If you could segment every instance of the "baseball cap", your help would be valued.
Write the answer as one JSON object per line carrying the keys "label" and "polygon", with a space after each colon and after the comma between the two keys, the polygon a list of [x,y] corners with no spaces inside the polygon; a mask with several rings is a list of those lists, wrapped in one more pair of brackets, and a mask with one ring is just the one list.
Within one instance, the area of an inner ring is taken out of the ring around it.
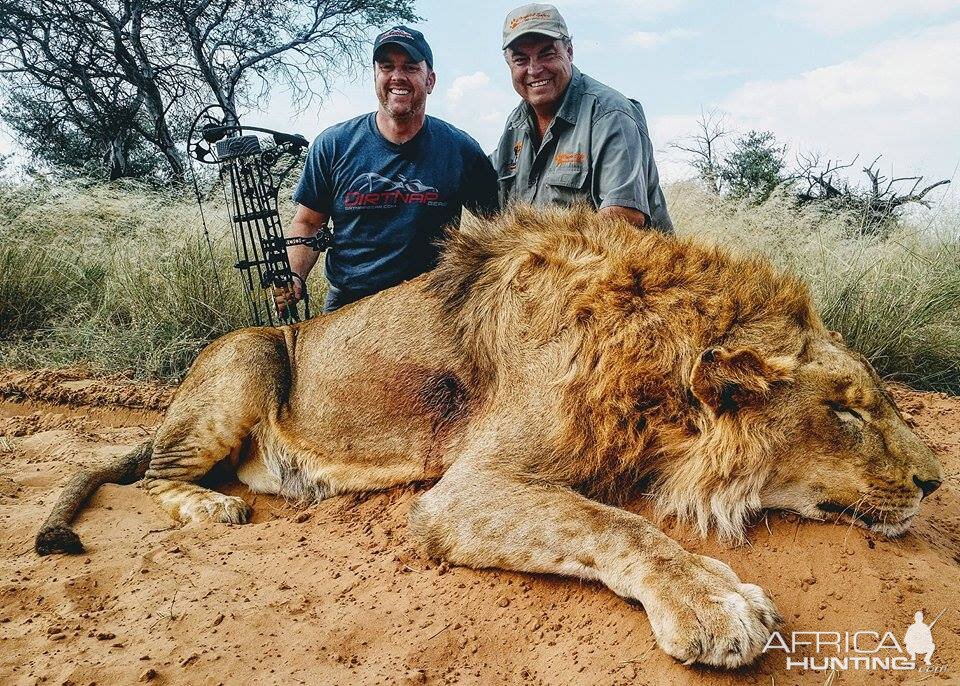
{"label": "baseball cap", "polygon": [[429,68],[433,69],[433,56],[430,48],[421,32],[401,25],[397,25],[387,30],[378,35],[374,42],[373,56],[375,61],[381,49],[387,45],[395,45],[403,50],[416,62],[425,61]]}
{"label": "baseball cap", "polygon": [[503,31],[503,44],[502,49],[506,49],[510,43],[522,36],[528,34],[541,34],[555,39],[560,38],[571,38],[564,20],[554,5],[533,3],[520,7],[510,12],[505,19]]}

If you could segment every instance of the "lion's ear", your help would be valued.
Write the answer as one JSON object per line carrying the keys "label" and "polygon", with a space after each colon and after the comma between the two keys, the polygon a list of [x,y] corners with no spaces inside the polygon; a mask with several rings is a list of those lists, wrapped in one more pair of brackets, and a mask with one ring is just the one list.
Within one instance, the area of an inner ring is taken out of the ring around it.
{"label": "lion's ear", "polygon": [[691,390],[698,399],[719,415],[760,403],[769,395],[772,385],[777,382],[789,381],[795,364],[792,358],[781,357],[767,358],[751,348],[731,350],[718,346],[705,350],[694,365],[691,375]]}
{"label": "lion's ear", "polygon": [[829,329],[828,333],[833,342],[841,345],[845,344],[843,337],[838,331],[830,330]]}

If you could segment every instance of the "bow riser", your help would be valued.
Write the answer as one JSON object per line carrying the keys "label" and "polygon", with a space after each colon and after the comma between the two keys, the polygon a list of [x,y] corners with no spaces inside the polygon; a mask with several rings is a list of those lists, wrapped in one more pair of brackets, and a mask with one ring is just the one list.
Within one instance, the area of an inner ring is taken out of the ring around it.
{"label": "bow riser", "polygon": [[[204,109],[195,120],[189,134],[188,152],[191,158],[203,163],[217,165],[223,186],[236,252],[235,267],[238,271],[249,305],[251,324],[259,326],[269,326],[290,324],[310,317],[309,296],[304,280],[291,269],[286,248],[291,245],[305,245],[321,252],[328,247],[332,236],[328,228],[312,238],[285,239],[278,209],[279,188],[308,144],[302,136],[256,127],[224,124],[211,113],[217,106],[211,106]],[[298,280],[302,290],[303,313],[295,303],[277,311],[273,296],[274,289],[290,290]],[[273,135],[273,146],[264,148],[257,136],[243,134],[244,130],[255,130]],[[279,166],[284,157],[290,161],[286,165]],[[198,202],[202,203],[197,189]]]}

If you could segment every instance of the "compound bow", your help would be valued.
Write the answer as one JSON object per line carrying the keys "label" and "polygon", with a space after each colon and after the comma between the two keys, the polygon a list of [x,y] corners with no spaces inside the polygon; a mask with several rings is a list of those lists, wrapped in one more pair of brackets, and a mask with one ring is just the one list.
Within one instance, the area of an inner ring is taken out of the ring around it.
{"label": "compound bow", "polygon": [[[193,122],[188,135],[188,156],[202,164],[217,164],[224,191],[237,257],[234,267],[238,270],[249,305],[252,324],[259,326],[289,324],[311,316],[309,296],[305,280],[291,269],[286,248],[292,245],[304,245],[318,251],[325,251],[333,237],[327,226],[315,237],[284,238],[278,208],[279,188],[309,143],[303,136],[259,127],[228,123],[222,109],[214,104],[202,109]],[[302,288],[303,316],[297,303],[289,304],[280,311],[274,306],[274,289],[292,291],[295,279]],[[202,212],[203,206],[195,172],[194,185],[209,248],[209,233]],[[270,134],[273,140],[266,141],[246,131]]]}

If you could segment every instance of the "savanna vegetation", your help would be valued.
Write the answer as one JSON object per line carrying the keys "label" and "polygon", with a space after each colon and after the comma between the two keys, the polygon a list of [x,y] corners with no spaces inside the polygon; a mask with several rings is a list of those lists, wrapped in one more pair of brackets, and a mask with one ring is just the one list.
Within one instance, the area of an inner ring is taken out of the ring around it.
{"label": "savanna vegetation", "polygon": [[[0,365],[29,367],[83,363],[102,371],[131,371],[138,376],[177,380],[206,341],[246,323],[243,291],[232,267],[234,248],[221,210],[213,204],[206,208],[216,271],[202,229],[197,202],[187,194],[128,182],[86,185],[78,181],[53,183],[37,181],[0,187]],[[942,208],[905,218],[883,235],[865,235],[849,230],[856,217],[817,205],[799,207],[791,194],[773,192],[762,204],[718,195],[696,183],[668,186],[668,199],[679,234],[694,234],[737,250],[762,252],[780,267],[799,273],[808,281],[825,320],[874,363],[882,374],[921,388],[960,392],[960,214]],[[323,293],[320,277],[310,284],[315,296]],[[280,208],[285,219],[293,215],[292,205]]]}

